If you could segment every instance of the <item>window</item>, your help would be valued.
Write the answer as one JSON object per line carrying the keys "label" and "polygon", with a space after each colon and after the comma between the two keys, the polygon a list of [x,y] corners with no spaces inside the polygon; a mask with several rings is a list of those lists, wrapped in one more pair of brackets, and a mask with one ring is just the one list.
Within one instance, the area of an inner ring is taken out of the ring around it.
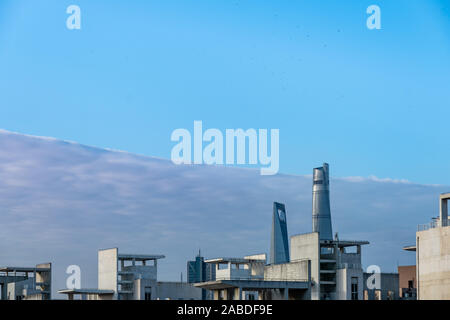
{"label": "window", "polygon": [[151,287],[145,287],[144,299],[147,300],[151,300]]}
{"label": "window", "polygon": [[352,277],[351,280],[351,299],[354,300],[358,300],[358,278],[356,277]]}
{"label": "window", "polygon": [[413,280],[409,280],[408,283],[408,289],[412,289],[413,287]]}

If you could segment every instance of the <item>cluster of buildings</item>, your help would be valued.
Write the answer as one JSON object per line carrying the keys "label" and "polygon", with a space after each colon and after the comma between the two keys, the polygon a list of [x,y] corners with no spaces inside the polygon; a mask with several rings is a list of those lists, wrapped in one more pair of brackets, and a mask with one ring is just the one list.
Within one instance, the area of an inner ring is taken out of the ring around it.
{"label": "cluster of buildings", "polygon": [[[165,282],[157,280],[158,261],[164,255],[148,254],[122,254],[117,248],[98,250],[98,288],[64,289],[57,291],[70,299],[97,300],[153,300],[157,299],[198,300],[379,300],[414,299],[450,299],[450,224],[447,205],[450,193],[440,195],[440,215],[429,224],[419,226],[416,236],[416,244],[402,248],[416,253],[416,266],[399,266],[397,273],[364,272],[362,265],[362,248],[370,242],[362,240],[342,240],[336,232],[333,236],[329,192],[329,167],[326,163],[313,171],[313,191],[312,232],[288,237],[286,209],[284,204],[275,202],[273,208],[270,252],[268,257],[264,254],[255,254],[242,257],[224,257],[206,260],[200,254],[192,261],[187,261],[187,282]],[[51,299],[51,262],[30,268],[16,267],[0,267],[0,299],[19,300],[42,300]]]}

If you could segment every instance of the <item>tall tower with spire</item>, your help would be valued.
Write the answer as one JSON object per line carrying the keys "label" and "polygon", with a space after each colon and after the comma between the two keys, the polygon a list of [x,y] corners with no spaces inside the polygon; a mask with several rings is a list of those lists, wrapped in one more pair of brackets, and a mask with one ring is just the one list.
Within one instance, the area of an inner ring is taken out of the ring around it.
{"label": "tall tower with spire", "polygon": [[330,205],[329,182],[329,165],[325,162],[322,167],[314,168],[313,171],[313,192],[312,215],[313,232],[318,232],[320,240],[333,240],[332,231],[331,214]]}

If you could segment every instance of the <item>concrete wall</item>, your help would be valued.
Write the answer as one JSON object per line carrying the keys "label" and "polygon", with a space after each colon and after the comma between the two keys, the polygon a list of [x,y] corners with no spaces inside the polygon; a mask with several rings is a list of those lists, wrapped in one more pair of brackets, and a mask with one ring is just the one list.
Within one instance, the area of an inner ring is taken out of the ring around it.
{"label": "concrete wall", "polygon": [[158,282],[157,284],[156,297],[161,300],[168,300],[166,299],[175,300],[202,300],[202,290],[193,286],[193,285],[188,283],[174,282]]}
{"label": "concrete wall", "polygon": [[264,273],[264,279],[268,281],[273,280],[279,280],[292,281],[296,280],[299,281],[304,280],[308,280],[309,274],[308,264],[309,264],[308,260],[301,260],[299,261],[294,261],[290,263],[271,265],[265,266]]}
{"label": "concrete wall", "polygon": [[[368,278],[374,275],[373,273],[364,273],[364,290],[368,292],[366,298],[369,300],[373,300],[377,299],[377,295],[382,300],[386,300],[391,299],[395,300],[399,299],[399,275],[396,273],[379,273],[380,279],[380,288],[368,289],[367,282]],[[392,296],[389,296],[390,291],[392,294]]]}
{"label": "concrete wall", "polygon": [[352,298],[351,290],[352,282],[352,278],[357,278],[358,286],[358,300],[363,300],[364,296],[363,297],[364,282],[363,273],[362,269],[354,269],[345,268],[336,270],[336,291],[335,300],[351,300]]}
{"label": "concrete wall", "polygon": [[290,253],[291,261],[293,262],[297,260],[311,260],[311,279],[312,283],[311,292],[311,300],[320,300],[320,287],[319,283],[320,279],[320,266],[319,259],[320,255],[319,236],[318,232],[292,236],[290,239]]}
{"label": "concrete wall", "polygon": [[338,253],[339,260],[338,264],[347,266],[347,268],[353,269],[357,269],[361,268],[361,254],[355,253],[340,253],[339,255]]}
{"label": "concrete wall", "polygon": [[416,273],[416,267],[417,266],[414,265],[410,266],[399,266],[398,268],[399,280],[399,294],[401,298],[404,298],[402,293],[402,289],[408,289],[409,287],[409,281],[412,281],[413,284],[412,291],[417,288]]}
{"label": "concrete wall", "polygon": [[7,288],[7,299],[10,300],[16,300],[16,297],[20,296],[22,299],[24,295],[24,289],[30,290],[31,291],[35,292],[37,291],[32,289],[34,289],[34,278],[29,278],[29,279],[21,281],[16,282],[8,283]]}
{"label": "concrete wall", "polygon": [[135,273],[134,274],[135,279],[139,278],[140,279],[156,280],[157,276],[157,267],[153,266],[145,266],[137,265],[135,266],[128,266],[124,267],[122,271],[131,272]]}
{"label": "concrete wall", "polygon": [[450,227],[439,227],[416,233],[416,255],[417,265],[418,299],[423,300],[437,299],[438,300],[450,300]]}
{"label": "concrete wall", "polygon": [[118,262],[117,258],[118,254],[118,248],[111,248],[113,249],[98,250],[98,289],[105,290],[114,290],[115,292],[112,299],[117,299],[117,292],[118,288],[117,284],[118,276],[117,274],[118,270]]}
{"label": "concrete wall", "polygon": [[[39,295],[43,298],[41,299],[46,299],[50,300],[51,298],[51,294],[52,286],[51,288],[52,276],[51,268],[52,264],[50,263],[42,263],[44,264],[39,264],[35,266],[38,268],[49,268],[50,270],[51,271],[37,272],[36,273],[36,283],[41,283],[41,290],[45,291],[49,292],[44,294]],[[32,299],[31,296],[30,299]]]}
{"label": "concrete wall", "polygon": [[257,255],[253,255],[245,256],[244,259],[252,259],[263,260],[263,262],[259,262],[251,263],[248,267],[250,270],[250,275],[254,277],[263,277],[264,273],[264,267],[266,264],[267,259],[266,254],[255,254]]}
{"label": "concrete wall", "polygon": [[251,273],[249,269],[238,269],[229,268],[225,269],[222,269],[216,270],[216,280],[236,280],[243,279],[243,280],[252,278],[251,277]]}
{"label": "concrete wall", "polygon": [[133,293],[133,299],[136,300],[145,300],[145,293],[150,291],[151,295],[151,299],[154,300],[157,298],[157,288],[156,290],[157,285],[156,278],[154,279],[136,279],[134,280]]}

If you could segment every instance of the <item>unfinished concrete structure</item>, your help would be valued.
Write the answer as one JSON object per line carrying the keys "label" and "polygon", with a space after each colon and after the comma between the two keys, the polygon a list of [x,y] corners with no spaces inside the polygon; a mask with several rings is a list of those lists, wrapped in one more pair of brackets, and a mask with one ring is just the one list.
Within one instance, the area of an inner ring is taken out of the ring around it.
{"label": "unfinished concrete structure", "polygon": [[113,299],[124,300],[144,300],[147,294],[147,300],[151,299],[152,294],[156,297],[157,260],[165,257],[162,255],[144,255],[122,254],[118,253],[118,248],[111,248],[113,249],[99,250],[98,255],[98,288],[101,290],[114,290]]}
{"label": "unfinished concrete structure", "polygon": [[177,282],[157,282],[157,260],[164,258],[164,255],[130,254],[125,254],[119,253],[118,248],[99,250],[98,255],[98,289],[65,289],[57,292],[68,295],[68,299],[73,299],[77,295],[86,300],[147,300],[170,299],[196,299],[200,300],[202,296],[201,290],[187,283]]}
{"label": "unfinished concrete structure", "polygon": [[442,193],[439,198],[439,217],[432,219],[431,223],[424,225],[419,225],[416,235],[416,242],[415,246],[407,246],[402,249],[416,252],[416,269],[417,291],[417,299],[424,300],[450,300],[450,224],[448,218],[448,201],[450,198],[450,193]]}
{"label": "unfinished concrete structure", "polygon": [[51,300],[51,263],[42,263],[44,264],[39,264],[34,267],[0,267],[0,291],[2,300]]}
{"label": "unfinished concrete structure", "polygon": [[270,265],[266,265],[266,254],[247,256],[243,258],[221,258],[208,260],[205,262],[215,265],[216,271],[216,280],[196,284],[197,287],[212,290],[215,300],[252,300],[285,299],[309,299],[310,284],[309,277],[309,261],[298,261],[294,263],[290,263]]}
{"label": "unfinished concrete structure", "polygon": [[329,299],[334,300],[359,300],[363,299],[363,271],[361,263],[361,246],[370,243],[366,241],[330,240],[321,240],[318,231],[306,234],[298,235],[291,237],[291,260],[309,260],[311,265],[311,299],[316,300],[325,300]]}

